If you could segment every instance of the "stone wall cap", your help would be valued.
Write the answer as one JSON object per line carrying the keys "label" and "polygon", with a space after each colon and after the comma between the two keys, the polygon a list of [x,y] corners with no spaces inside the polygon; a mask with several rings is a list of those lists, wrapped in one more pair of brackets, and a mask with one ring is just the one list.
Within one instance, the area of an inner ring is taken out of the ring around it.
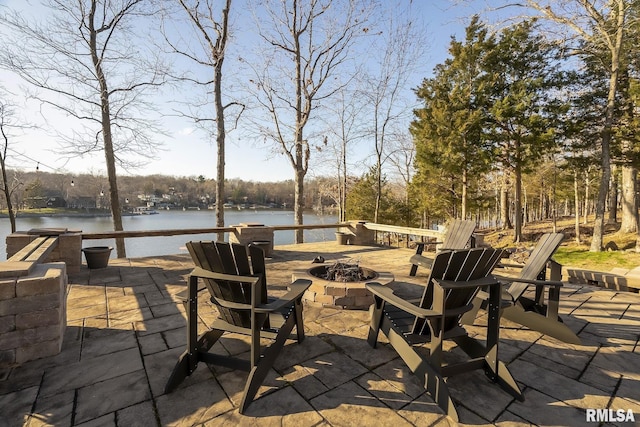
{"label": "stone wall cap", "polygon": [[28,234],[32,235],[47,236],[56,236],[67,233],[69,229],[65,228],[33,228],[28,231]]}
{"label": "stone wall cap", "polygon": [[18,277],[27,275],[33,270],[35,263],[30,261],[7,261],[0,263],[0,278]]}

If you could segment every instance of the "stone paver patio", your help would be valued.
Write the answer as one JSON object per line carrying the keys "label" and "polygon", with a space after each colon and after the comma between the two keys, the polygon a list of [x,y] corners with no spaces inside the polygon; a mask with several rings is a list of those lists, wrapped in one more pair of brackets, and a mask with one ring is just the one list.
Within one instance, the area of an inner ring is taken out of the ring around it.
{"label": "stone paver patio", "polygon": [[[66,333],[62,352],[57,356],[30,362],[12,369],[0,369],[0,426],[218,426],[379,426],[456,426],[425,393],[393,349],[385,343],[372,350],[367,344],[368,312],[305,307],[306,340],[300,345],[293,342],[285,346],[266,382],[245,416],[237,411],[247,373],[199,365],[195,373],[169,395],[163,394],[164,385],[186,341],[184,309],[174,296],[186,287],[185,278],[193,266],[187,254],[167,257],[113,260],[107,269],[82,271],[69,277]],[[500,359],[508,363],[527,400],[518,402],[478,371],[453,377],[449,382],[463,425],[599,425],[586,423],[586,409],[632,410],[640,426],[640,295],[569,284],[562,291],[561,315],[583,341],[581,346],[568,345],[514,325],[502,325]],[[409,284],[424,282],[426,276],[408,277],[411,250],[339,245],[327,242],[313,244],[278,246],[267,268],[270,287],[277,294],[290,280],[292,270],[311,267],[311,260],[319,254],[329,261],[345,256],[359,258],[364,266],[394,273],[396,280],[391,286],[408,295],[414,287]],[[246,353],[250,346],[241,336],[226,336],[218,346],[230,354]],[[199,311],[202,331],[215,317],[215,309],[203,303]],[[616,421],[602,425],[635,425]],[[481,333],[482,327],[472,327],[471,333]]]}

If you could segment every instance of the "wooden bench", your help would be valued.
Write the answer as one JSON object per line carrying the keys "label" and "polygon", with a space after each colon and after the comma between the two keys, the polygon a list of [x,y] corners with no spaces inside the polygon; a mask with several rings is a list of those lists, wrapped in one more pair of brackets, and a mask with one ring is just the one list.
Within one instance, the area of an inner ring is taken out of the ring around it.
{"label": "wooden bench", "polygon": [[34,266],[45,261],[58,244],[58,236],[39,236],[4,262],[0,264],[0,277],[5,277],[26,276],[33,270]]}

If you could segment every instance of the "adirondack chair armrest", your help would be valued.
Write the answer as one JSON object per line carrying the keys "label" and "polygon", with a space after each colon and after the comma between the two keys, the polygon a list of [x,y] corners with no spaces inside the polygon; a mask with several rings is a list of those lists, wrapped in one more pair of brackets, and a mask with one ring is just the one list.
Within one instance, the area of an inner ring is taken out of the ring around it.
{"label": "adirondack chair armrest", "polygon": [[365,284],[366,288],[376,296],[388,303],[406,312],[419,318],[424,318],[442,316],[442,314],[433,310],[421,308],[394,294],[392,289],[375,282],[370,282]]}
{"label": "adirondack chair armrest", "polygon": [[532,284],[536,286],[543,286],[560,287],[564,286],[563,282],[559,281],[549,280],[527,279],[509,277],[501,276],[495,276],[500,282],[515,283],[513,282]]}
{"label": "adirondack chair armrest", "polygon": [[479,288],[495,284],[498,282],[496,277],[488,276],[483,278],[466,281],[455,281],[445,280],[433,279],[434,283],[446,290],[451,289],[474,288]]}
{"label": "adirondack chair armrest", "polygon": [[425,245],[437,245],[442,244],[445,242],[437,241],[433,241],[431,242],[416,242],[416,248],[422,248],[423,251]]}
{"label": "adirondack chair armrest", "polygon": [[497,264],[496,268],[516,268],[520,269],[524,268],[525,264],[509,263],[505,263],[501,262]]}
{"label": "adirondack chair armrest", "polygon": [[261,276],[244,276],[229,274],[218,273],[214,272],[198,267],[197,267],[191,272],[191,276],[195,276],[201,278],[211,279],[216,280],[236,282],[243,283],[251,283],[253,286],[261,280]]}
{"label": "adirondack chair armrest", "polygon": [[414,265],[419,265],[426,268],[431,269],[431,268],[433,264],[433,259],[419,254],[414,254],[410,259],[410,263]]}
{"label": "adirondack chair armrest", "polygon": [[288,288],[288,292],[276,300],[256,307],[254,311],[264,313],[276,311],[290,304],[294,301],[301,297],[312,283],[312,280],[302,279],[296,279]]}

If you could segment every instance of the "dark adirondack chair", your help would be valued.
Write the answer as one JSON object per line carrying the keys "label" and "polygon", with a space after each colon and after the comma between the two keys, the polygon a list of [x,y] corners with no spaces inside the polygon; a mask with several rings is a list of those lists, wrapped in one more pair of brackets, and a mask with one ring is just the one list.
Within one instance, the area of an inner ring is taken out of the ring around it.
{"label": "dark adirondack chair", "polygon": [[415,276],[419,265],[430,269],[433,262],[431,258],[426,257],[422,255],[425,245],[437,245],[438,251],[464,249],[469,246],[475,227],[475,221],[454,219],[448,226],[442,242],[418,242],[416,248],[416,254],[410,258],[411,267],[410,276]]}
{"label": "dark adirondack chair", "polygon": [[[239,412],[243,413],[252,401],[279,353],[288,338],[296,338],[300,344],[304,338],[301,297],[310,284],[310,280],[299,279],[290,285],[288,293],[278,299],[271,299],[267,297],[264,251],[256,245],[247,246],[211,241],[186,243],[196,267],[189,276],[187,293],[184,297],[187,307],[187,349],[180,357],[165,387],[165,392],[169,393],[197,368],[198,361],[249,371]],[[249,360],[210,353],[210,349],[225,332],[244,334],[251,337],[251,354]],[[201,279],[212,301],[219,311],[219,318],[214,321],[210,330],[197,337],[197,302],[199,289],[197,279]],[[271,345],[262,350],[260,338],[272,339]],[[290,335],[295,326],[297,337]]]}
{"label": "dark adirondack chair", "polygon": [[[372,347],[376,346],[378,334],[382,331],[407,365],[418,378],[434,400],[450,417],[457,420],[457,413],[451,398],[445,378],[472,370],[482,368],[491,379],[516,398],[524,400],[520,390],[504,363],[498,361],[498,340],[501,285],[490,273],[502,255],[502,251],[488,248],[476,248],[438,253],[434,260],[429,278],[419,305],[415,305],[395,295],[389,287],[373,283],[365,285],[374,295],[374,304],[368,342]],[[461,316],[472,307],[472,302],[479,288],[488,287],[490,295],[488,308],[490,312],[485,343],[469,336],[460,323]],[[453,340],[469,357],[468,361],[447,365],[443,363],[443,340]],[[428,342],[428,355],[424,356],[422,345]]]}
{"label": "dark adirondack chair", "polygon": [[[559,307],[560,289],[563,285],[561,281],[561,265],[551,259],[565,236],[561,233],[547,233],[542,236],[529,256],[518,277],[498,277],[501,282],[510,284],[503,296],[512,300],[513,304],[503,310],[502,317],[565,342],[579,345],[582,341],[569,327],[564,324],[558,314]],[[476,312],[485,302],[487,294],[479,293],[474,304],[474,311],[467,314],[463,320],[467,324],[472,323]],[[535,285],[535,295],[532,300],[524,295],[531,285]],[[549,280],[546,280],[546,273],[548,267],[550,269]],[[521,267],[513,264],[504,266],[513,267]],[[545,302],[545,290],[547,290],[547,297]]]}

